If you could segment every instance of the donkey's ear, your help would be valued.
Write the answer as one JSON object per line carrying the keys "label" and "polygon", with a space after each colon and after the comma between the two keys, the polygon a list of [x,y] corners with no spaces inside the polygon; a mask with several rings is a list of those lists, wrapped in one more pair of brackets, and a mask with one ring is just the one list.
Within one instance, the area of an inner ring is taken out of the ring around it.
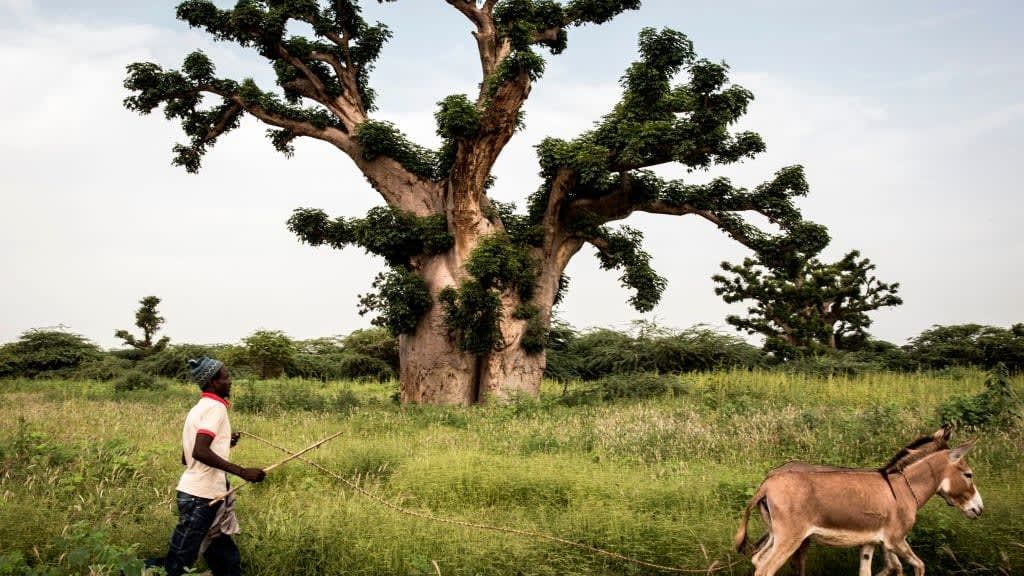
{"label": "donkey's ear", "polygon": [[949,423],[945,424],[938,430],[933,434],[934,441],[939,442],[948,442],[951,437],[953,430],[953,425]]}
{"label": "donkey's ear", "polygon": [[954,462],[958,461],[964,457],[971,449],[975,444],[977,440],[972,440],[965,443],[950,451],[949,456],[950,460]]}

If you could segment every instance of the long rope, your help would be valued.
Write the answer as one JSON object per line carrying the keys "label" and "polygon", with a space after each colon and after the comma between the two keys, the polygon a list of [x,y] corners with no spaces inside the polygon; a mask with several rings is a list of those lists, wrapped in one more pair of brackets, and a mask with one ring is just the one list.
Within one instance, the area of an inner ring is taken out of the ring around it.
{"label": "long rope", "polygon": [[[320,446],[338,436],[342,434],[340,431],[313,444],[297,453],[287,452],[290,456],[281,460],[262,469],[265,473],[292,460],[300,458],[302,454],[304,454]],[[212,507],[216,505],[220,502],[250,483],[243,483],[226,492],[222,495],[210,501],[208,505]]]}
{"label": "long rope", "polygon": [[710,574],[731,568],[739,563],[738,559],[725,564],[715,560],[705,569],[688,569],[658,564],[634,558],[586,544],[546,534],[512,528],[488,525],[442,517],[401,507],[390,502],[364,489],[357,484],[317,463],[302,457],[287,449],[251,433],[242,431],[241,433],[264,443],[316,468],[322,472],[346,484],[353,490],[385,507],[401,514],[437,522],[510,534],[532,538],[537,538],[555,542],[619,560],[662,571],[680,573],[699,573]]}

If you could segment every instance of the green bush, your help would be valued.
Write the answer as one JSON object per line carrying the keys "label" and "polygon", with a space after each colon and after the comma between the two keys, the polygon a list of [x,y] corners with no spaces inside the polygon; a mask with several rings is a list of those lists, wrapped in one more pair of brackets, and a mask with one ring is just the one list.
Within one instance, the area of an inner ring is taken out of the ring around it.
{"label": "green bush", "polygon": [[113,387],[116,392],[122,392],[138,390],[162,390],[167,388],[166,382],[151,374],[137,370],[130,370],[121,377],[114,381]]}
{"label": "green bush", "polygon": [[295,351],[295,344],[287,335],[280,331],[264,330],[258,330],[243,340],[247,363],[261,379],[275,378],[284,374],[285,370],[291,362]]}
{"label": "green bush", "polygon": [[109,575],[138,576],[157,573],[146,572],[143,560],[138,557],[137,546],[121,546],[109,543],[107,534],[102,530],[98,530],[91,524],[81,522],[71,526],[66,533],[54,539],[55,549],[62,551],[55,564],[30,565],[20,551],[11,551],[0,554],[0,576],[67,576],[76,575],[105,576]]}
{"label": "green bush", "polygon": [[110,381],[121,377],[132,368],[133,362],[112,354],[106,354],[97,359],[84,361],[72,374],[72,378],[83,380]]}
{"label": "green bush", "polygon": [[990,369],[1001,363],[1012,372],[1024,371],[1024,324],[1016,324],[1009,329],[975,324],[962,324],[964,325],[934,326],[912,339],[908,347],[910,356],[921,368],[938,369],[956,365],[963,366],[978,366]]}
{"label": "green bush", "polygon": [[546,373],[551,377],[563,380],[574,379],[593,380],[612,375],[645,372],[677,373],[739,367],[752,368],[764,365],[767,359],[760,350],[735,336],[723,334],[699,325],[681,332],[660,327],[652,323],[636,323],[636,336],[608,329],[598,329],[579,335],[560,327],[558,332],[552,331],[554,346],[549,346],[548,359],[553,365]]}
{"label": "green bush", "polygon": [[285,382],[272,381],[270,382],[251,383],[238,391],[232,398],[232,408],[236,411],[246,413],[271,414],[291,410],[318,412],[344,413],[358,407],[361,403],[358,397],[350,390],[342,390],[332,393],[326,393],[307,384],[297,384]]}
{"label": "green bush", "polygon": [[342,347],[346,351],[375,358],[387,364],[396,374],[399,370],[399,352],[398,339],[385,328],[371,328],[353,331],[341,340]]}
{"label": "green bush", "polygon": [[46,329],[32,329],[23,333],[18,340],[0,347],[0,377],[23,377],[32,378],[44,376],[49,377],[67,376],[75,369],[85,362],[102,358],[103,354],[99,347],[82,336],[62,330]]}
{"label": "green bush", "polygon": [[583,389],[568,392],[561,397],[560,401],[569,406],[583,405],[625,399],[640,399],[660,397],[670,394],[674,396],[684,393],[685,389],[677,376],[649,372],[622,374],[604,377],[593,382]]}
{"label": "green bush", "polygon": [[1001,364],[990,371],[986,379],[984,390],[975,396],[956,396],[943,403],[939,408],[939,416],[943,424],[951,424],[960,427],[968,427],[979,428],[984,427],[1005,428],[1020,421],[1022,403],[1012,386],[1006,366]]}

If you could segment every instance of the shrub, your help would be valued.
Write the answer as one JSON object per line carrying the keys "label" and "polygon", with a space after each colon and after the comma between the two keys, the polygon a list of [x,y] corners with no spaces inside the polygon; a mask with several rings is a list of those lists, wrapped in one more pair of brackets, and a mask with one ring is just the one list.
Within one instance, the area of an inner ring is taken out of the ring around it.
{"label": "shrub", "polygon": [[367,329],[355,330],[341,340],[341,344],[345,351],[375,358],[387,364],[396,374],[399,370],[399,352],[398,339],[385,328],[373,328]]}
{"label": "shrub", "polygon": [[610,376],[598,379],[585,388],[564,394],[561,399],[562,403],[572,406],[624,399],[641,399],[659,397],[669,394],[676,395],[682,394],[685,390],[682,384],[677,376],[646,372]]}
{"label": "shrub", "polygon": [[282,331],[258,330],[243,340],[247,364],[258,374],[261,379],[267,379],[281,376],[290,363],[295,352],[294,342]]}
{"label": "shrub", "polygon": [[131,370],[115,381],[113,386],[115,391],[120,392],[139,390],[162,390],[166,388],[166,382],[151,374],[136,370]]}
{"label": "shrub", "polygon": [[390,366],[380,359],[360,354],[352,354],[342,355],[339,367],[342,378],[356,380],[367,380],[381,382],[385,382],[393,378],[395,375]]}
{"label": "shrub", "polygon": [[102,381],[110,381],[125,375],[126,372],[132,368],[132,362],[123,358],[110,354],[106,354],[99,358],[83,362],[74,372],[72,376],[76,379]]}
{"label": "shrub", "polygon": [[976,324],[962,324],[964,325],[935,326],[911,340],[908,350],[910,357],[923,368],[939,369],[957,365],[965,366],[972,365],[987,368],[993,368],[1001,362],[1012,372],[1024,370],[1024,325],[1018,324],[1008,329]]}
{"label": "shrub", "polygon": [[752,368],[765,364],[767,358],[761,351],[736,336],[723,334],[702,326],[697,326],[681,331],[669,330],[653,323],[635,323],[636,336],[608,329],[597,329],[578,336],[570,332],[568,341],[549,352],[549,357],[554,360],[554,366],[548,373],[561,379],[577,378],[592,380],[616,374],[643,372],[675,373],[737,367]]}
{"label": "shrub", "polygon": [[128,576],[140,576],[145,573],[144,561],[138,558],[137,546],[122,546],[108,542],[109,538],[105,532],[86,522],[81,522],[71,526],[65,533],[54,539],[54,547],[61,552],[56,566],[44,565],[30,566],[20,551],[10,551],[0,554],[0,576],[67,576],[80,574],[99,575],[121,574]]}
{"label": "shrub", "polygon": [[984,390],[975,396],[959,396],[949,399],[939,407],[939,416],[943,424],[980,428],[988,426],[999,428],[1010,426],[1020,420],[1021,401],[1013,389],[1006,366],[1001,364],[990,371],[986,379]]}
{"label": "shrub", "polygon": [[57,329],[32,329],[23,333],[18,340],[0,347],[0,377],[15,377],[64,376],[86,361],[99,359],[103,356],[100,348],[80,335]]}
{"label": "shrub", "polygon": [[579,378],[579,369],[576,355],[569,352],[569,348],[577,339],[579,335],[569,324],[558,321],[552,321],[547,333],[546,344],[546,361],[544,377],[560,381],[566,381]]}

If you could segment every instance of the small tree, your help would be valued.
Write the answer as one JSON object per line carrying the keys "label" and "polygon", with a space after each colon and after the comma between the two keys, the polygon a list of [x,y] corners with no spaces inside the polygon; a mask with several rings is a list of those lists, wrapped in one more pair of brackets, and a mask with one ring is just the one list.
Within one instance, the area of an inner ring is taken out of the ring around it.
{"label": "small tree", "polygon": [[65,374],[87,361],[100,359],[103,355],[99,347],[82,336],[60,329],[50,329],[43,328],[28,330],[22,334],[18,341],[0,346],[0,377],[32,377]]}
{"label": "small tree", "polygon": [[721,268],[735,276],[714,275],[713,279],[718,285],[714,291],[729,303],[752,300],[747,317],[729,315],[726,321],[738,329],[752,334],[759,333],[766,337],[765,348],[784,357],[817,349],[850,349],[865,341],[871,320],[867,313],[883,307],[901,305],[903,300],[896,294],[900,284],[879,282],[872,272],[876,267],[867,258],[859,259],[859,251],[852,251],[837,262],[829,264],[815,258],[793,259],[766,262],[763,258],[747,259],[739,266],[724,261]]}
{"label": "small tree", "polygon": [[163,350],[169,342],[169,338],[165,336],[155,343],[151,340],[166,319],[158,314],[157,307],[161,300],[155,296],[147,296],[140,300],[140,307],[137,311],[135,325],[143,331],[143,337],[140,341],[127,331],[122,329],[115,332],[115,336],[125,341],[125,343],[138,351],[143,355],[148,355]]}
{"label": "small tree", "polygon": [[258,330],[243,340],[246,350],[246,357],[250,366],[258,373],[261,379],[273,378],[281,376],[291,361],[295,351],[295,343],[281,331]]}

